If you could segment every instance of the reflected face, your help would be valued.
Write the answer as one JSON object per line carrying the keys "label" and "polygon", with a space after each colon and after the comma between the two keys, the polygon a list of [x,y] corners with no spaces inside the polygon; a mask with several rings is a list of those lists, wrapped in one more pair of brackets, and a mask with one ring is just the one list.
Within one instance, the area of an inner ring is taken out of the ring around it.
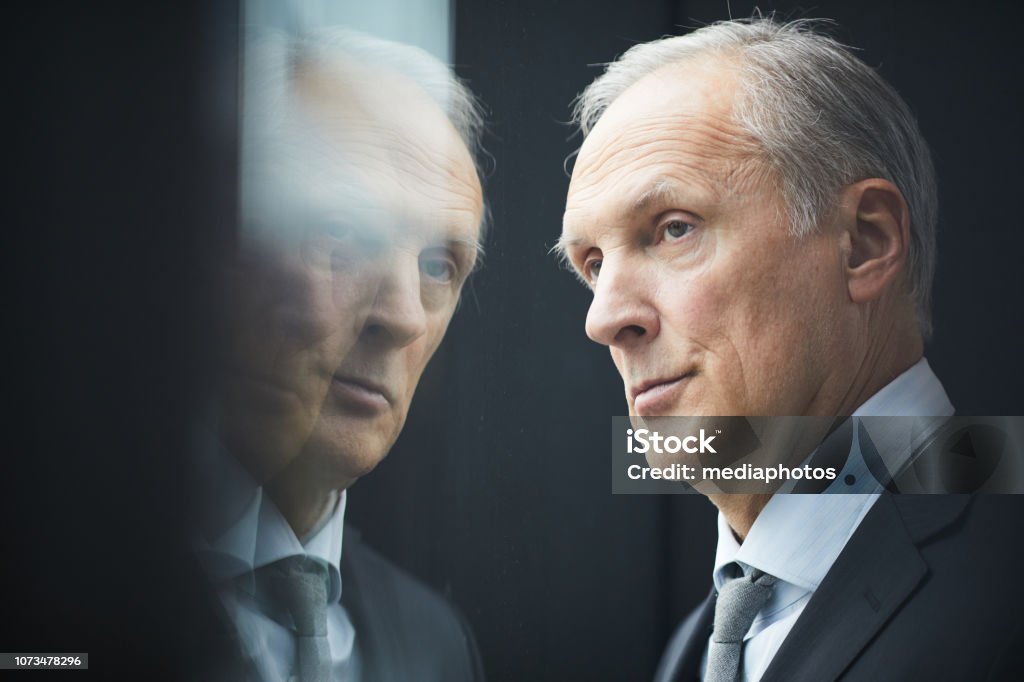
{"label": "reflected face", "polygon": [[804,239],[790,236],[782,198],[772,173],[759,161],[757,145],[731,118],[738,80],[731,64],[694,61],[681,66],[666,67],[640,80],[613,102],[583,144],[574,169],[564,217],[562,243],[574,269],[594,291],[585,329],[592,339],[607,346],[624,383],[630,414],[645,416],[688,415],[795,415],[828,413],[835,398],[828,389],[834,359],[841,357],[841,310],[848,299],[837,233],[826,228]]}
{"label": "reflected face", "polygon": [[358,274],[355,286],[370,303],[348,350],[332,370],[330,386],[302,457],[313,458],[322,474],[343,486],[374,468],[385,456],[402,430],[415,389],[426,364],[439,346],[478,254],[483,202],[481,190],[471,155],[442,111],[413,84],[395,76],[382,73],[353,74],[354,85],[343,107],[337,102],[331,82],[309,72],[300,86],[328,135],[344,149],[353,175],[348,180],[349,206],[358,208],[343,239],[347,256],[340,268]]}
{"label": "reflected face", "polygon": [[443,336],[478,252],[482,196],[473,161],[445,114],[416,85],[392,74],[359,68],[344,74],[307,69],[297,76],[290,96],[298,112],[291,128],[273,127],[246,150],[243,201],[245,225],[239,260],[228,272],[228,352],[222,416],[227,444],[261,483],[280,476],[314,476],[326,488],[343,487],[371,469],[385,456],[401,430],[418,380]]}
{"label": "reflected face", "polygon": [[[276,161],[271,167],[262,169],[264,181],[272,185],[291,218],[283,232],[275,221],[281,217],[261,204],[246,227],[251,232],[243,238],[237,261],[225,271],[226,352],[221,415],[225,444],[260,483],[283,470],[301,452],[318,418],[337,365],[353,347],[373,302],[378,274],[367,267],[353,267],[349,239],[311,209],[300,218],[295,218],[296,203],[312,207],[319,203],[297,188],[291,168]],[[261,225],[252,224],[258,219],[267,221]]]}

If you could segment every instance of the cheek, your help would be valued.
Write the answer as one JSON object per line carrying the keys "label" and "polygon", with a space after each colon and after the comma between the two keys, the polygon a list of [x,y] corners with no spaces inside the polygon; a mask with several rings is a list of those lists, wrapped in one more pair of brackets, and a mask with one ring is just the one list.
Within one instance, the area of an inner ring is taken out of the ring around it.
{"label": "cheek", "polygon": [[330,283],[336,314],[354,316],[365,312],[373,303],[379,291],[385,270],[378,264],[363,261],[351,266],[336,266],[332,268]]}
{"label": "cheek", "polygon": [[745,394],[750,403],[749,409],[761,414],[801,413],[808,395],[820,382],[820,358],[834,333],[831,321],[838,305],[839,283],[830,273],[828,259],[809,246],[799,252],[777,260],[764,269],[753,269],[739,279],[725,332],[742,368]]}
{"label": "cheek", "polygon": [[717,352],[736,332],[737,322],[743,319],[747,307],[743,302],[745,285],[724,268],[716,267],[706,267],[697,272],[677,272],[657,279],[656,299],[661,302],[662,322],[672,329],[674,337],[685,339],[693,352]]}
{"label": "cheek", "polygon": [[663,300],[670,301],[672,325],[698,342],[716,336],[729,318],[732,307],[735,301],[733,292],[729,291],[729,282],[720,282],[713,276],[699,276],[674,282],[675,286],[671,287],[664,285],[659,285],[659,295]]}
{"label": "cheek", "polygon": [[676,336],[687,340],[709,382],[703,388],[734,409],[760,413],[777,403],[779,391],[784,390],[788,380],[800,376],[807,346],[820,314],[822,293],[807,282],[815,280],[814,272],[786,272],[784,250],[767,248],[755,249],[750,245],[745,249],[724,257],[697,275],[677,278],[659,291],[662,300],[671,302],[671,317]]}

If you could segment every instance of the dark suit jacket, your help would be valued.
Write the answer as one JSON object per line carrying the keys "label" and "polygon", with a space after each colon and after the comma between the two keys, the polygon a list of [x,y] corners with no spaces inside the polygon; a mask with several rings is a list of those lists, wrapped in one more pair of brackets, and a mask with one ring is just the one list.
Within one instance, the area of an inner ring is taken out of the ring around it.
{"label": "dark suit jacket", "polygon": [[477,649],[469,627],[447,601],[363,543],[357,530],[346,525],[342,558],[342,601],[352,620],[356,634],[356,645],[361,656],[364,682],[419,681],[456,682],[484,680]]}
{"label": "dark suit jacket", "polygon": [[[343,589],[342,602],[352,621],[362,668],[362,682],[476,682],[485,679],[471,629],[451,605],[442,597],[367,546],[356,529],[345,525],[341,568]],[[233,626],[212,589],[194,599],[195,627],[183,652],[183,679],[228,681],[258,679],[250,661],[245,660]]]}
{"label": "dark suit jacket", "polygon": [[[1024,496],[883,495],[867,514],[794,625],[763,676],[764,681],[899,680],[1024,680],[1024,550]],[[702,656],[711,631],[715,599],[714,591],[679,627],[670,640],[655,676],[657,682],[697,679]]]}

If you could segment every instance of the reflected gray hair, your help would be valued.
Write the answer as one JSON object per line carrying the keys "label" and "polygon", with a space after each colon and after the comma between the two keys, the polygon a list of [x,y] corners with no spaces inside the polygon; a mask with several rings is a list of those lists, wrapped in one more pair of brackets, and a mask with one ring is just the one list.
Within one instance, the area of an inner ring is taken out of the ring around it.
{"label": "reflected gray hair", "polygon": [[[263,98],[269,95],[271,100],[287,97],[286,87],[295,65],[303,61],[326,65],[348,64],[366,65],[385,69],[403,76],[417,84],[446,114],[476,162],[481,152],[481,139],[484,123],[481,105],[469,89],[452,71],[449,67],[421,48],[387,40],[339,26],[315,29],[297,36],[277,31],[266,30],[254,38],[255,49],[246,49],[246,92]],[[278,92],[266,92],[267,84],[275,81],[279,85]],[[261,105],[273,107],[274,101],[262,101]],[[247,63],[252,59],[257,63]]]}
{"label": "reflected gray hair", "polygon": [[780,181],[791,231],[797,237],[814,232],[834,209],[839,189],[859,180],[876,177],[890,181],[902,192],[910,212],[909,281],[921,334],[927,339],[931,334],[930,299],[936,261],[937,185],[930,152],[909,107],[892,87],[845,46],[818,30],[825,21],[805,20],[781,23],[769,17],[715,23],[683,36],[669,37],[630,48],[575,99],[573,119],[586,137],[611,103],[635,82],[658,69],[697,57],[735,58],[740,69],[740,86],[732,117],[761,147],[764,159]]}
{"label": "reflected gray hair", "polygon": [[[459,79],[448,66],[421,48],[380,38],[339,26],[317,28],[297,35],[274,29],[252,29],[252,36],[247,36],[243,64],[242,133],[242,156],[243,214],[252,203],[254,209],[265,210],[265,202],[258,196],[264,189],[263,179],[254,170],[250,158],[271,153],[279,160],[294,155],[298,139],[315,137],[316,133],[297,112],[291,87],[299,64],[313,64],[332,69],[355,65],[387,70],[411,80],[443,111],[469,152],[483,185],[482,158],[488,158],[481,143],[484,126],[483,107],[464,82]],[[337,164],[343,153],[324,141],[307,141],[305,155],[299,165],[305,170],[306,181],[315,183],[318,164]],[[490,212],[485,200],[480,229],[481,243],[490,220]],[[316,150],[315,158],[310,158],[309,149]]]}

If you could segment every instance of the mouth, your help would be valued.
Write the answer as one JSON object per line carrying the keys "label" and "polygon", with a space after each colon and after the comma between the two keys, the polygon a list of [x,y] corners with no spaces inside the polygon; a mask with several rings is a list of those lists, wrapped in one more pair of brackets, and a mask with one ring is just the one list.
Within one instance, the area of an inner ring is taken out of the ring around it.
{"label": "mouth", "polygon": [[666,416],[665,412],[673,407],[679,394],[690,380],[697,374],[694,370],[679,375],[648,380],[633,385],[629,390],[629,395],[636,413],[642,416]]}
{"label": "mouth", "polygon": [[392,404],[392,397],[389,390],[381,384],[365,379],[342,375],[334,375],[331,390],[334,395],[348,405],[361,412],[372,414],[386,410]]}

